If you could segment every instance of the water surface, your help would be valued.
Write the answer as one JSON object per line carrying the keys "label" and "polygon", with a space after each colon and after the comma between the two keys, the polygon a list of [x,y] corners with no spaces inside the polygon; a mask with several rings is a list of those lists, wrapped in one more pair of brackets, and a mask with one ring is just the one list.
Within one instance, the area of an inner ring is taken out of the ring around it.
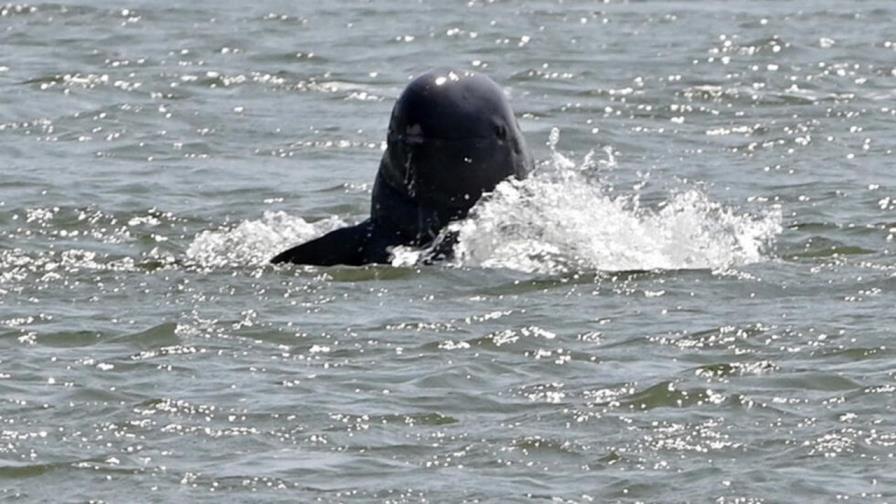
{"label": "water surface", "polygon": [[[896,356],[893,349],[896,200],[893,166],[896,66],[895,8],[889,1],[699,2],[286,2],[244,4],[91,1],[0,5],[0,497],[6,501],[445,502],[688,502],[893,501],[894,495]],[[458,228],[462,236],[457,261],[433,266],[417,265],[418,250],[398,250],[394,266],[314,268],[268,266],[265,260],[284,247],[364,218],[392,104],[410,78],[436,65],[486,73],[506,89],[538,163],[537,174],[526,182],[504,185]]]}

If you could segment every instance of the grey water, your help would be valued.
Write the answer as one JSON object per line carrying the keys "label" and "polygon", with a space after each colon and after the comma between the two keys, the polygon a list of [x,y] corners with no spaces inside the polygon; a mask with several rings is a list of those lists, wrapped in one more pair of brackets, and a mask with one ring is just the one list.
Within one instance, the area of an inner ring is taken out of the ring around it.
{"label": "grey water", "polygon": [[[896,4],[889,1],[534,1],[124,2],[0,3],[0,502],[893,502],[896,498],[895,259]],[[420,265],[418,250],[396,249],[393,265],[356,268],[272,267],[265,260],[283,248],[365,217],[392,104],[410,78],[434,67],[486,73],[506,90],[539,167],[529,181],[503,184],[462,223],[457,258],[437,265]]]}

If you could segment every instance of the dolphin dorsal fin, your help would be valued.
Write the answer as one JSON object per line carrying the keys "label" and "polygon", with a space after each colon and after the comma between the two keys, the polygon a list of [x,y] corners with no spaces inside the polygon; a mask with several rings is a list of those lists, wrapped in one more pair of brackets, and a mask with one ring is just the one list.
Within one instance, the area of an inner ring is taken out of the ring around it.
{"label": "dolphin dorsal fin", "polygon": [[370,262],[367,257],[367,246],[372,233],[372,225],[368,219],[360,224],[335,230],[318,238],[291,248],[272,258],[270,262],[276,264],[287,263],[322,266],[343,265],[359,266]]}

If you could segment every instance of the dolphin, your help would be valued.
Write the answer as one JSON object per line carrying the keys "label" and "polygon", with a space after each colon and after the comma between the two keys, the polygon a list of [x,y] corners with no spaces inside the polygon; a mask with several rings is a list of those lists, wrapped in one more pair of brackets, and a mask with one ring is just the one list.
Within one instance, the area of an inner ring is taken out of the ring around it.
{"label": "dolphin", "polygon": [[[402,245],[425,247],[433,244],[440,231],[451,221],[463,219],[482,196],[493,191],[497,184],[511,176],[522,180],[533,168],[533,161],[507,98],[499,86],[483,74],[446,69],[429,71],[412,80],[394,105],[388,129],[386,149],[382,157],[373,187],[369,218],[358,224],[333,231],[323,236],[285,250],[272,258],[270,262],[325,266],[338,265],[359,265],[390,262],[392,247]],[[439,245],[444,255],[449,255],[452,242],[449,238]]]}

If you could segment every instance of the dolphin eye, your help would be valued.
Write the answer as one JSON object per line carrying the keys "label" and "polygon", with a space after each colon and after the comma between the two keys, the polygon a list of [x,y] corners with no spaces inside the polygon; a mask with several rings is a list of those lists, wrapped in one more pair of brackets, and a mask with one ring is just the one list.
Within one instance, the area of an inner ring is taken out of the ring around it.
{"label": "dolphin eye", "polygon": [[498,125],[495,125],[495,134],[498,140],[502,141],[506,140],[507,136],[507,131],[504,125],[500,124],[496,124]]}

